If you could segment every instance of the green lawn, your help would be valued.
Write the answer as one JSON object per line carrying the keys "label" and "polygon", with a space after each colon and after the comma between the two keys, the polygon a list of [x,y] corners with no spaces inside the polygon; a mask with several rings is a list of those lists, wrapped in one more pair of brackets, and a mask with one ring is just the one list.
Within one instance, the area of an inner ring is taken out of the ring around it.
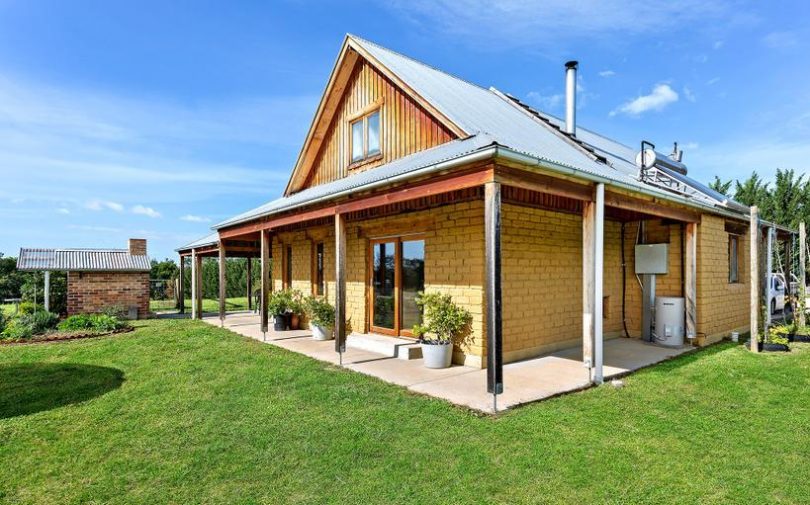
{"label": "green lawn", "polygon": [[[174,300],[150,300],[150,310],[154,312],[175,311],[176,307]],[[247,297],[236,297],[226,298],[226,310],[230,311],[241,310],[247,310]],[[203,312],[219,312],[219,303],[217,299],[203,299]],[[187,312],[191,312],[191,300],[186,298],[185,305]]]}
{"label": "green lawn", "polygon": [[810,346],[800,345],[789,355],[752,355],[736,345],[724,344],[630,375],[623,390],[607,386],[519,408],[496,417],[481,416],[373,379],[256,342],[194,320],[138,322],[136,332],[94,340],[0,348],[0,502],[41,504],[84,503],[536,503],[808,503],[810,499]]}

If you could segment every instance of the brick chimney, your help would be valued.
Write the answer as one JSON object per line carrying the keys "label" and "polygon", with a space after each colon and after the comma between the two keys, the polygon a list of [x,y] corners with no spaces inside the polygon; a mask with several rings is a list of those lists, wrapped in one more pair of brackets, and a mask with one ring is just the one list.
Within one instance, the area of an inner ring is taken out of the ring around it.
{"label": "brick chimney", "polygon": [[128,248],[130,255],[137,256],[143,256],[147,255],[147,243],[146,239],[130,238],[128,244]]}

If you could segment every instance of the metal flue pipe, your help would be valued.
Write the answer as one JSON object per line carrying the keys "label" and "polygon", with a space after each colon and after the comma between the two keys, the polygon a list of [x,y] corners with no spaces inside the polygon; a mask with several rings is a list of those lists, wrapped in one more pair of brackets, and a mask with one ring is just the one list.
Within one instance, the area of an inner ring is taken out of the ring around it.
{"label": "metal flue pipe", "polygon": [[570,61],[565,64],[566,72],[566,100],[565,123],[565,132],[571,135],[576,135],[576,86],[578,61]]}

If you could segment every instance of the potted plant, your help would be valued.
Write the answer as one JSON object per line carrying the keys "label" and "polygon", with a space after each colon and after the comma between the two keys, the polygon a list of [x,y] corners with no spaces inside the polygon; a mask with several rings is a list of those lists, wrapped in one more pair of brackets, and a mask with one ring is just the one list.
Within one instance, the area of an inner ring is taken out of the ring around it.
{"label": "potted plant", "polygon": [[759,351],[776,352],[785,352],[790,350],[788,345],[789,341],[786,335],[787,330],[785,326],[781,325],[775,325],[770,327],[766,333],[760,333],[759,338]]}
{"label": "potted plant", "polygon": [[424,364],[427,368],[447,368],[451,365],[453,347],[454,343],[462,344],[470,335],[471,314],[465,309],[457,306],[450,295],[438,293],[419,293],[415,301],[417,305],[423,312],[423,324],[417,324],[413,328],[414,335],[421,341]]}
{"label": "potted plant", "polygon": [[273,316],[275,331],[284,331],[287,327],[286,316],[290,308],[292,302],[290,294],[287,290],[272,292],[268,299],[268,313]]}
{"label": "potted plant", "polygon": [[335,318],[335,308],[322,297],[311,296],[306,300],[306,312],[312,332],[313,339],[323,341],[333,339],[333,330]]}
{"label": "potted plant", "polygon": [[294,290],[290,290],[290,304],[288,309],[289,313],[289,326],[291,330],[298,330],[300,327],[300,320],[301,316],[304,312],[304,303],[303,296],[300,291]]}

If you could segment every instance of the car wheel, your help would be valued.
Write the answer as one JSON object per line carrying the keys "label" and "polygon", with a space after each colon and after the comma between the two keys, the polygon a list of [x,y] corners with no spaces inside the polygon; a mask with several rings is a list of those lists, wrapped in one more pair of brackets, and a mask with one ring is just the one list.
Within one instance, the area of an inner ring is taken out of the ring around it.
{"label": "car wheel", "polygon": [[772,300],[771,303],[771,314],[775,314],[776,310],[776,304],[775,300]]}

